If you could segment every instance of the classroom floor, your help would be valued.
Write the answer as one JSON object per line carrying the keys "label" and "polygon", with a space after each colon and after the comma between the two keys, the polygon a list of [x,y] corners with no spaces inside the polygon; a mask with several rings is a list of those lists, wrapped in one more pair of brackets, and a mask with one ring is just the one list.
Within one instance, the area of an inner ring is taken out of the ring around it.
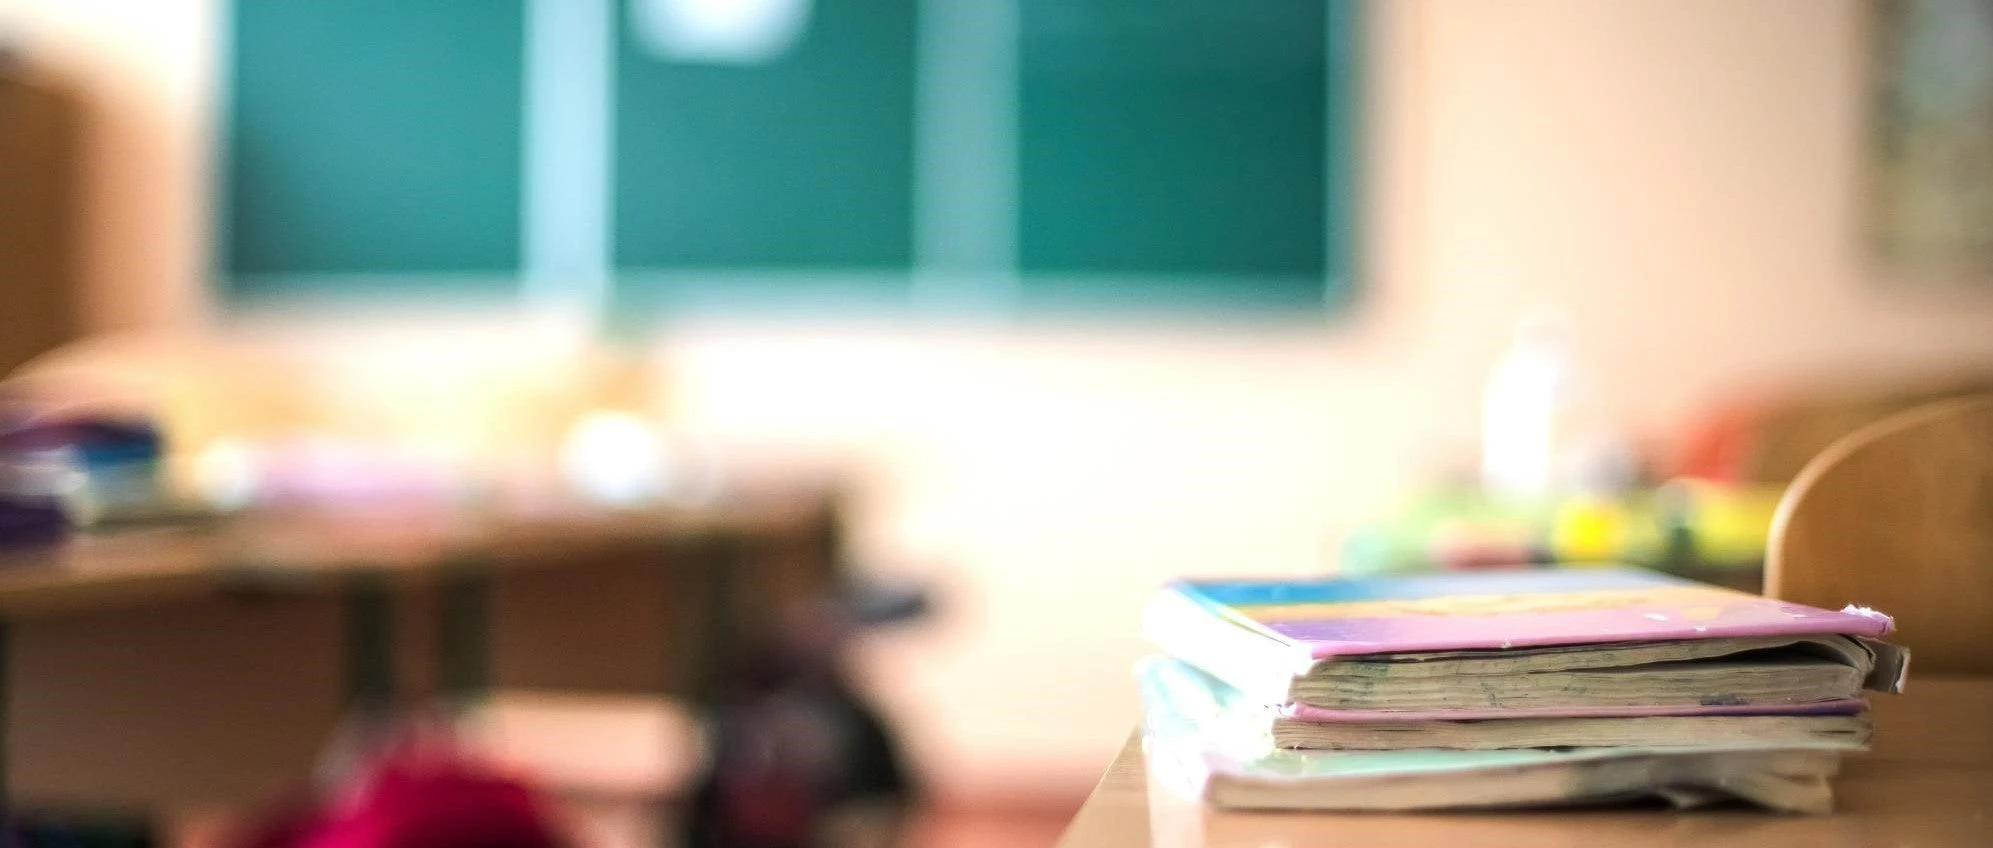
{"label": "classroom floor", "polygon": [[[680,794],[687,783],[697,741],[690,718],[669,703],[655,698],[506,693],[488,704],[471,737],[487,757],[513,764],[553,790],[561,812],[583,848],[671,848],[676,829],[665,820],[663,799]],[[1053,845],[1084,798],[1076,797],[1062,801],[1046,799],[980,804],[973,800],[955,800],[915,811],[898,848],[1046,848]],[[207,811],[177,815],[170,824],[172,848],[221,848],[240,812]]]}
{"label": "classroom floor", "polygon": [[[899,848],[1047,848],[1054,845],[1077,806],[1077,800],[1070,806],[1031,808],[923,810],[915,814]],[[580,848],[669,848],[674,844],[662,831],[659,817],[653,809],[635,803],[572,802],[567,805],[570,820],[579,832]],[[180,818],[168,843],[171,848],[222,848],[231,818],[219,813]]]}
{"label": "classroom floor", "polygon": [[1031,809],[971,810],[941,810],[925,812],[916,817],[903,848],[1048,848],[1054,844],[1079,805],[1077,798],[1072,805]]}

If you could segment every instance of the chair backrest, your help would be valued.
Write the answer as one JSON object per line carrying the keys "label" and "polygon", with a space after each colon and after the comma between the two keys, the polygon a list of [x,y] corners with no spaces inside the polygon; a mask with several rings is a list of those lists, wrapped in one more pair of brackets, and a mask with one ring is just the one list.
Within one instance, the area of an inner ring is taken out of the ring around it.
{"label": "chair backrest", "polygon": [[1993,394],[1928,403],[1875,422],[1833,443],[1802,470],[1781,501],[1772,528],[1767,560],[1768,595],[1833,610],[1850,603],[1871,607],[1897,617],[1896,640],[1910,647],[1918,671],[1993,673]]}

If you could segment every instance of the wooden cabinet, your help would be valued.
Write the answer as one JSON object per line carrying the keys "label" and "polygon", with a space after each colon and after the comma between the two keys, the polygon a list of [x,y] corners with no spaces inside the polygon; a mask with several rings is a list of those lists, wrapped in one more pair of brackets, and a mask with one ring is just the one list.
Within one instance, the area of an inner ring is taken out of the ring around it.
{"label": "wooden cabinet", "polygon": [[81,321],[79,273],[79,144],[81,123],[78,99],[57,83],[12,63],[0,52],[0,374],[79,335]]}

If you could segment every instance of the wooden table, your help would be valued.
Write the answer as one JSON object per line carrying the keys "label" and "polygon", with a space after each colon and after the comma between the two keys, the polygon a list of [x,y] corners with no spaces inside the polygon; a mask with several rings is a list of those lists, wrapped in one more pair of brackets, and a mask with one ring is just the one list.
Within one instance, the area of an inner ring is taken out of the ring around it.
{"label": "wooden table", "polygon": [[304,776],[339,720],[357,707],[427,695],[474,696],[490,687],[647,693],[696,698],[711,688],[720,656],[786,602],[818,598],[836,578],[835,486],[811,479],[698,505],[622,511],[555,503],[517,509],[320,511],[246,515],[212,523],[87,533],[53,547],[0,554],[0,797],[18,806],[160,809],[237,802],[289,787]]}
{"label": "wooden table", "polygon": [[1131,739],[1070,825],[1059,848],[1304,848],[1308,846],[1528,846],[1532,848],[1590,848],[1594,846],[1695,846],[1699,848],[1842,848],[1846,846],[1993,846],[1993,678],[1914,678],[1904,696],[1876,696],[1873,750],[1850,758],[1836,784],[1838,812],[1824,816],[1789,816],[1737,809],[1679,812],[1639,809],[1479,814],[1315,814],[1218,812],[1149,787],[1138,738]]}

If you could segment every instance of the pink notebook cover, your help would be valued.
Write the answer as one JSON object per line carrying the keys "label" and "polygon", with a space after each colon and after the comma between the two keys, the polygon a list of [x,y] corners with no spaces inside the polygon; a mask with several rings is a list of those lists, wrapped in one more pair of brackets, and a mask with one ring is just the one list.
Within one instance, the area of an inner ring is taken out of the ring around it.
{"label": "pink notebook cover", "polygon": [[1215,614],[1306,650],[1315,658],[1385,653],[1780,635],[1842,634],[1880,637],[1893,627],[1888,616],[1858,607],[1830,611],[1720,588],[1640,569],[1614,568],[1454,573],[1366,579],[1271,580],[1184,580],[1169,587]]}

